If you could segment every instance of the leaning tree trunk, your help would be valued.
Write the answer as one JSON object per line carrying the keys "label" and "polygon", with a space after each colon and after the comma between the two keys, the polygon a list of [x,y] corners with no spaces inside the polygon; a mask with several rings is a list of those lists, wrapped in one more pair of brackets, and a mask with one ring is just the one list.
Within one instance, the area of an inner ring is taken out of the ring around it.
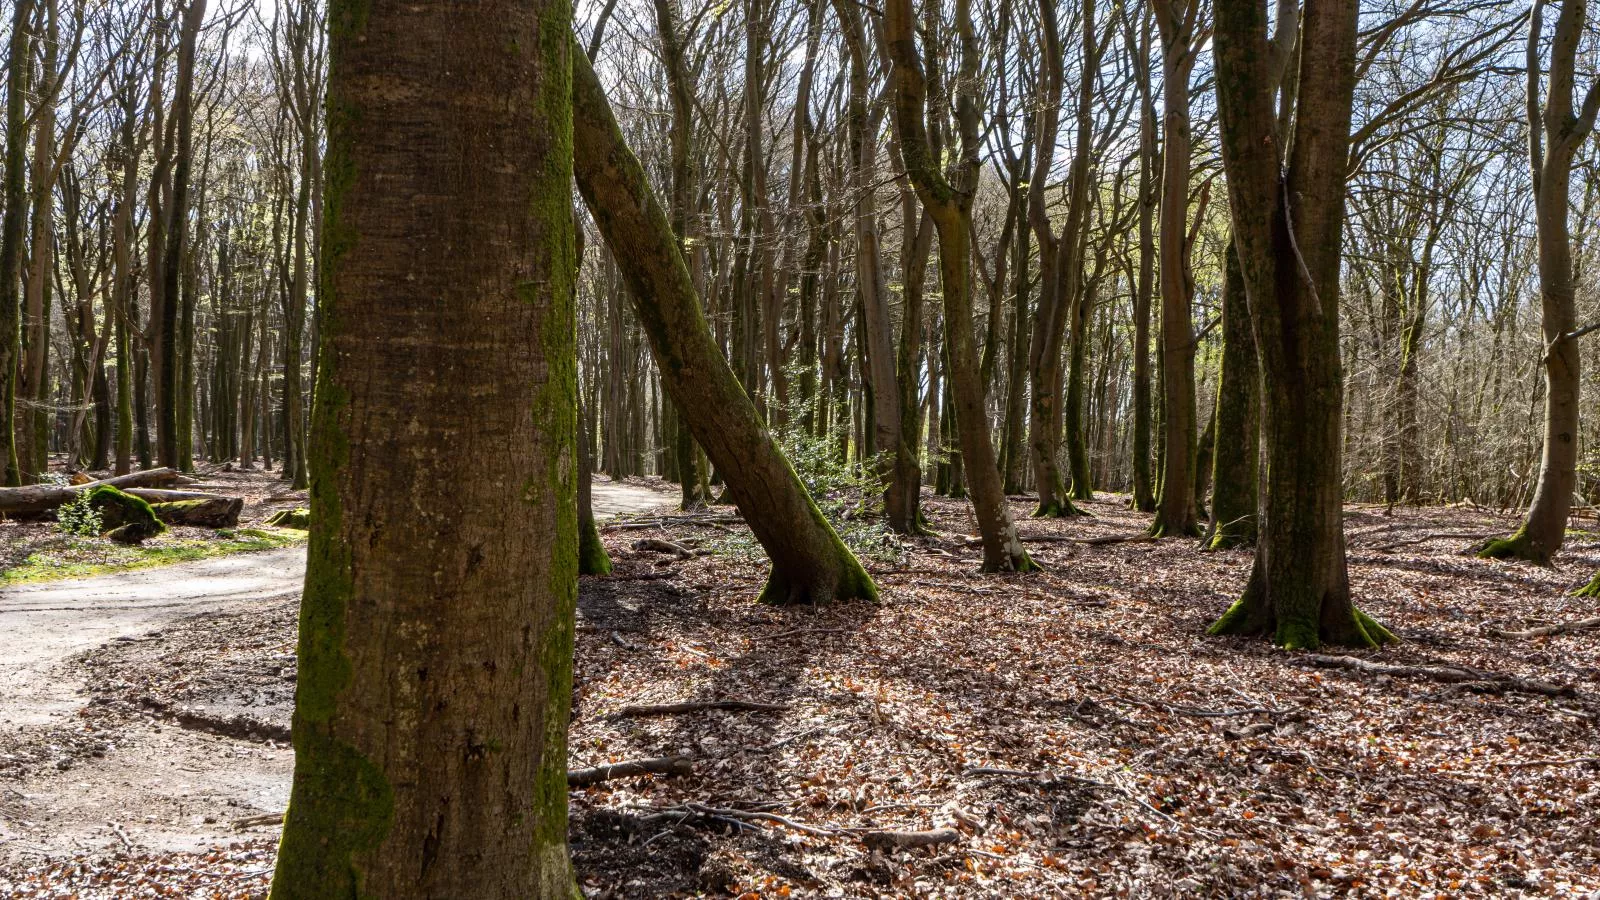
{"label": "leaning tree trunk", "polygon": [[1259,468],[1259,373],[1244,284],[1235,244],[1230,240],[1225,251],[1225,270],[1222,297],[1223,348],[1216,403],[1211,522],[1204,544],[1205,549],[1218,550],[1255,543]]}
{"label": "leaning tree trunk", "polygon": [[622,271],[637,318],[648,335],[663,385],[726,484],[729,493],[772,561],[772,571],[760,597],[767,603],[811,603],[876,598],[876,586],[811,499],[715,343],[668,219],[637,160],[624,142],[601,85],[581,51],[574,54],[574,139],[578,187]]}
{"label": "leaning tree trunk", "polygon": [[[326,227],[321,274],[321,362],[310,463],[312,516],[293,727],[296,767],[271,897],[572,898],[577,892],[567,850],[566,753],[577,571],[575,318],[572,286],[570,5],[563,0],[483,0],[469,7],[429,2],[401,6],[337,0],[330,4]],[[474,477],[457,477],[470,458]]]}
{"label": "leaning tree trunk", "polygon": [[1480,550],[1479,557],[1520,559],[1548,565],[1563,544],[1575,486],[1578,449],[1580,355],[1573,329],[1576,323],[1576,291],[1568,217],[1570,179],[1576,151],[1593,128],[1600,105],[1600,88],[1592,86],[1580,110],[1574,111],[1574,74],[1579,41],[1584,29],[1584,4],[1576,0],[1563,0],[1551,43],[1548,90],[1542,115],[1539,110],[1539,51],[1543,3],[1536,3],[1531,14],[1527,54],[1529,137],[1536,217],[1545,385],[1543,451],[1534,497],[1522,526],[1510,538],[1490,541]]}
{"label": "leaning tree trunk", "polygon": [[1263,377],[1262,415],[1267,461],[1264,515],[1252,572],[1243,596],[1209,629],[1212,634],[1267,634],[1286,648],[1309,648],[1328,643],[1370,647],[1394,639],[1386,629],[1352,605],[1342,523],[1342,376],[1340,358],[1338,284],[1354,74],[1357,3],[1353,0],[1312,0],[1306,5],[1301,67],[1317,74],[1319,89],[1299,96],[1292,153],[1286,175],[1281,164],[1275,105],[1274,49],[1267,37],[1267,9],[1260,0],[1215,0],[1215,47],[1222,146],[1233,226]]}

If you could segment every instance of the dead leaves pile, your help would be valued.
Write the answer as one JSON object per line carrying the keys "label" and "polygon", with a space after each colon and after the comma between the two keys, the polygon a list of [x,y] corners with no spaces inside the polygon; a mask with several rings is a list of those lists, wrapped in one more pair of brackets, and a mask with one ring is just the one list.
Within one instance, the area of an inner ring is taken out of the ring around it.
{"label": "dead leaves pile", "polygon": [[[1597,896],[1600,882],[1600,629],[1518,640],[1503,631],[1594,616],[1593,602],[1566,596],[1600,562],[1593,537],[1582,538],[1551,571],[1461,557],[1462,531],[1506,529],[1479,511],[1349,512],[1352,578],[1360,605],[1406,639],[1398,648],[1352,655],[1407,667],[1453,667],[1570,687],[1573,696],[1542,696],[1489,681],[1453,681],[1320,667],[1254,640],[1207,638],[1202,631],[1243,587],[1249,552],[1199,553],[1191,540],[1083,544],[1066,540],[1138,535],[1147,520],[1108,498],[1086,504],[1097,518],[1038,522],[1014,505],[1024,535],[1046,572],[1026,577],[980,576],[967,506],[932,500],[927,511],[942,537],[911,543],[905,566],[875,571],[884,603],[809,610],[755,606],[764,567],[727,555],[670,556],[629,549],[641,537],[684,542],[710,536],[705,526],[683,525],[609,532],[616,575],[584,581],[581,591],[571,768],[670,755],[693,758],[691,776],[618,779],[572,792],[571,844],[580,883],[591,897],[1376,896]],[[189,868],[219,879],[271,860],[189,857],[142,881],[170,892],[114,896],[197,896]],[[628,706],[746,700],[747,707],[645,715]],[[240,873],[221,896],[252,896],[266,876]],[[282,645],[233,635],[232,646]]]}

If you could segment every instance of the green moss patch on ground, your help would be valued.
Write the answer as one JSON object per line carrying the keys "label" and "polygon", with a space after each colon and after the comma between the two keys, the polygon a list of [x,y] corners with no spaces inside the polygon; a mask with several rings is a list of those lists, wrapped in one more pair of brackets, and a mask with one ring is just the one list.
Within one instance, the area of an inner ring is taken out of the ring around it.
{"label": "green moss patch on ground", "polygon": [[305,532],[272,528],[218,529],[211,538],[187,538],[170,533],[136,546],[119,545],[107,539],[59,535],[45,542],[19,563],[0,572],[0,587],[11,585],[85,577],[200,560],[235,553],[277,549],[305,542]]}

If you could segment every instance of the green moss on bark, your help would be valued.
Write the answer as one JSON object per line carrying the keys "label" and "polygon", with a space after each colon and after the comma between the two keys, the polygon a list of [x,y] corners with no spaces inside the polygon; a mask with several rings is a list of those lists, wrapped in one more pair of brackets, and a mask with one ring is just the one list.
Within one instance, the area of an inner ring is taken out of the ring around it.
{"label": "green moss on bark", "polygon": [[1094,517],[1090,513],[1077,507],[1070,499],[1061,495],[1059,498],[1046,503],[1039,504],[1031,514],[1033,518],[1053,518]]}
{"label": "green moss on bark", "polygon": [[1573,592],[1572,596],[1585,597],[1600,597],[1600,572],[1597,572],[1584,586]]}
{"label": "green moss on bark", "polygon": [[267,519],[264,524],[268,526],[304,530],[310,530],[312,518],[310,510],[302,508],[281,510]]}
{"label": "green moss on bark", "polygon": [[92,489],[88,499],[89,505],[100,513],[104,536],[118,543],[135,544],[165,532],[167,527],[159,520],[149,503],[108,484]]}
{"label": "green moss on bark", "polygon": [[1525,561],[1545,566],[1550,565],[1554,553],[1534,542],[1525,525],[1508,538],[1492,539],[1482,546],[1476,554],[1479,559],[1504,559]]}
{"label": "green moss on bark", "polygon": [[613,569],[612,562],[601,540],[594,522],[590,520],[580,529],[578,549],[579,573],[583,575],[610,575]]}

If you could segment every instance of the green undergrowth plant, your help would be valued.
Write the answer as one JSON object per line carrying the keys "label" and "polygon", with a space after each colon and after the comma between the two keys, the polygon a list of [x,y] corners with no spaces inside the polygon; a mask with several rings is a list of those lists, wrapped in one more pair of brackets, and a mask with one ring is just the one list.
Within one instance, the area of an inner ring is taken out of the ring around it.
{"label": "green undergrowth plant", "polygon": [[[883,483],[878,474],[883,460],[880,456],[851,462],[840,457],[838,442],[831,436],[819,436],[808,431],[800,424],[814,418],[816,403],[794,398],[789,404],[784,423],[773,427],[774,436],[815,503],[849,549],[864,561],[896,564],[903,561],[906,550],[899,537],[888,528],[882,516]],[[746,531],[723,533],[705,545],[718,554],[739,557],[758,557],[761,551],[753,536]],[[798,383],[798,371],[790,371],[791,383]],[[805,415],[809,406],[813,415]]]}
{"label": "green undergrowth plant", "polygon": [[100,510],[92,502],[87,491],[76,493],[71,500],[57,508],[57,529],[65,534],[86,537],[96,537],[103,532],[103,518]]}

